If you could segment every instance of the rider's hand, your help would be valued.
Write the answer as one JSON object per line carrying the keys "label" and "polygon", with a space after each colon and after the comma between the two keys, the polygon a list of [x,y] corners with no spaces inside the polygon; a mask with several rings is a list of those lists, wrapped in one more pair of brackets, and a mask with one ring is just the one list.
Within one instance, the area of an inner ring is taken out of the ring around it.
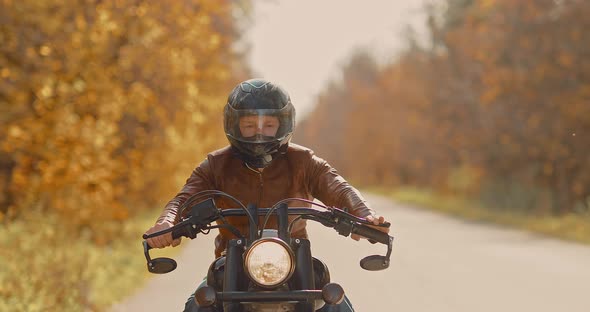
{"label": "rider's hand", "polygon": [[[376,226],[385,222],[385,220],[383,216],[378,216],[380,217],[376,218],[371,215],[370,215],[365,218],[368,222],[372,222],[375,226],[368,226],[370,227],[378,230],[385,233],[389,233],[390,228],[386,227]],[[366,238],[357,234],[351,234],[351,238],[354,240],[359,241],[361,238],[366,239]]]}
{"label": "rider's hand", "polygon": [[[148,244],[153,248],[163,248],[172,245],[172,247],[178,246],[181,242],[181,238],[174,240],[172,238],[172,233],[171,232],[151,238],[147,239]],[[161,222],[157,223],[145,232],[145,234],[149,234],[167,229],[173,226],[172,222],[166,221]]]}

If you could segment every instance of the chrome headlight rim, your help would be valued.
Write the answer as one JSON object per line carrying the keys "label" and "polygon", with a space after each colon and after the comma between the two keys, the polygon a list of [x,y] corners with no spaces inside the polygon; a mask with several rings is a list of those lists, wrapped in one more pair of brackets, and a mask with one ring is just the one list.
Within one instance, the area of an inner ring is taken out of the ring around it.
{"label": "chrome headlight rim", "polygon": [[[294,253],[290,246],[286,242],[279,238],[273,237],[267,237],[256,240],[247,250],[244,255],[244,269],[250,280],[258,286],[264,288],[274,288],[283,284],[290,279],[293,274],[295,270],[295,258]],[[284,248],[287,252],[289,256],[290,262],[290,266],[288,274],[284,278],[278,282],[271,285],[269,284],[263,284],[257,281],[248,270],[250,262],[250,256],[253,250],[258,246],[266,243],[274,243],[279,245]]]}

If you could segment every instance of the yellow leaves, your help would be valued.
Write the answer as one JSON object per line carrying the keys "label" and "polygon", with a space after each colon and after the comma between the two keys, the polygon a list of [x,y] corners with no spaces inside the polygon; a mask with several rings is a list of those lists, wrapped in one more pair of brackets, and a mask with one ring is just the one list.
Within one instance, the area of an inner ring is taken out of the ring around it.
{"label": "yellow leaves", "polygon": [[[53,309],[66,311],[99,310],[111,303],[105,298],[96,306],[93,298],[78,291],[86,286],[91,294],[110,292],[113,279],[121,279],[119,265],[117,270],[102,269],[100,274],[87,272],[88,262],[98,269],[101,256],[110,255],[102,250],[91,254],[77,242],[104,244],[111,247],[121,240],[122,231],[127,231],[128,220],[136,217],[138,212],[157,206],[171,196],[207,151],[227,143],[221,132],[221,110],[228,91],[235,82],[232,64],[239,63],[232,46],[234,33],[230,2],[211,1],[197,5],[174,1],[143,1],[139,7],[134,7],[136,1],[122,0],[101,2],[93,8],[82,2],[71,2],[60,7],[45,1],[21,0],[1,13],[10,17],[2,26],[6,35],[1,47],[16,59],[7,65],[0,54],[0,148],[0,160],[7,170],[0,170],[0,181],[9,181],[7,187],[0,185],[0,212],[10,207],[5,214],[0,214],[0,222],[15,224],[24,218],[43,215],[43,221],[30,229],[20,228],[19,236],[0,225],[0,267],[10,270],[0,270],[0,310],[27,310],[49,306]],[[24,263],[6,262],[18,254],[25,258]],[[89,285],[89,275],[104,282],[98,286]],[[129,235],[134,242],[141,233],[136,231]],[[213,19],[222,21],[223,27],[212,24]],[[26,280],[18,281],[19,276],[26,276]],[[47,226],[53,227],[54,231],[46,231]],[[9,297],[11,304],[3,305]]]}
{"label": "yellow leaves", "polygon": [[72,87],[75,91],[76,91],[80,93],[84,91],[86,88],[86,83],[81,79],[77,79],[73,82]]}
{"label": "yellow leaves", "polygon": [[71,37],[71,42],[72,48],[77,49],[81,48],[83,43],[84,38],[83,34],[79,32],[75,32]]}
{"label": "yellow leaves", "polygon": [[[27,204],[36,202],[50,210],[58,211],[72,224],[87,224],[93,220],[124,220],[133,214],[123,203],[130,203],[135,207],[162,201],[162,196],[170,196],[179,187],[174,183],[177,176],[186,176],[195,164],[195,154],[202,155],[213,146],[218,147],[226,142],[219,130],[221,107],[233,78],[231,64],[236,61],[231,46],[234,32],[215,28],[211,22],[215,17],[223,21],[225,27],[231,26],[231,10],[222,9],[229,3],[213,3],[197,7],[175,2],[166,3],[144,2],[136,8],[127,0],[115,2],[102,2],[90,11],[85,5],[73,4],[53,12],[49,6],[33,1],[20,1],[19,5],[33,27],[31,31],[41,30],[46,21],[51,20],[42,42],[21,41],[22,48],[11,41],[3,47],[21,48],[18,61],[26,65],[16,68],[0,65],[0,77],[17,81],[15,91],[9,94],[10,116],[19,116],[2,125],[1,148],[15,164],[10,177],[10,192],[17,210],[23,211]],[[7,32],[19,35],[23,25],[20,19],[14,19],[14,25],[6,24]],[[198,138],[206,132],[208,138]]]}
{"label": "yellow leaves", "polygon": [[114,220],[118,220],[120,221],[128,219],[130,215],[128,209],[122,205],[115,203],[115,207],[113,207],[112,212],[112,217]]}
{"label": "yellow leaves", "polygon": [[12,172],[11,184],[11,188],[16,191],[23,190],[25,190],[29,181],[29,174],[26,170],[19,168]]}
{"label": "yellow leaves", "polygon": [[0,71],[0,77],[2,78],[6,78],[10,77],[11,72],[10,69],[6,68],[2,68]]}
{"label": "yellow leaves", "polygon": [[141,42],[146,48],[150,48],[161,38],[166,34],[165,28],[158,24],[155,20],[149,19],[148,24],[149,28],[142,34],[140,38]]}
{"label": "yellow leaves", "polygon": [[210,49],[216,49],[219,45],[221,41],[221,39],[219,35],[217,35],[213,34],[212,36],[211,34],[209,41]]}
{"label": "yellow leaves", "polygon": [[179,50],[175,50],[171,51],[171,61],[173,66],[172,70],[179,74],[187,75],[191,75],[194,71],[196,64],[196,60],[192,52],[189,49],[183,48]]}
{"label": "yellow leaves", "polygon": [[187,105],[186,107],[190,110],[192,110],[194,105],[194,102],[199,95],[200,91],[200,89],[198,85],[193,82],[187,80],[186,85],[186,89],[188,98]]}
{"label": "yellow leaves", "polygon": [[8,135],[15,139],[17,139],[22,138],[24,134],[23,130],[18,126],[16,125],[11,125],[9,128]]}
{"label": "yellow leaves", "polygon": [[199,16],[196,21],[197,21],[197,23],[203,26],[208,26],[210,24],[211,18],[207,15],[203,14]]}
{"label": "yellow leaves", "polygon": [[146,15],[148,9],[146,4],[141,4],[134,9],[134,13],[139,17],[144,17],[142,16]]}
{"label": "yellow leaves", "polygon": [[52,51],[50,47],[46,45],[42,45],[39,50],[39,54],[43,56],[48,56],[50,55]]}
{"label": "yellow leaves", "polygon": [[83,14],[79,13],[75,15],[75,25],[78,30],[85,30],[87,26],[87,22],[86,19]]}
{"label": "yellow leaves", "polygon": [[191,113],[191,118],[192,124],[196,126],[205,125],[207,121],[207,116],[204,114],[198,111],[196,111]]}
{"label": "yellow leaves", "polygon": [[135,82],[131,84],[128,92],[129,94],[129,98],[133,100],[130,104],[129,110],[134,113],[141,122],[147,122],[150,118],[150,112],[152,112],[152,108],[156,105],[155,98],[152,90],[142,83],[140,82]]}
{"label": "yellow leaves", "polygon": [[48,85],[44,85],[37,93],[37,96],[42,99],[46,99],[52,97],[54,93],[53,94],[53,90],[52,86]]}
{"label": "yellow leaves", "polygon": [[113,19],[110,12],[106,10],[102,9],[98,9],[100,10],[97,10],[98,14],[98,23],[99,21],[101,31],[109,32],[117,29],[117,24]]}

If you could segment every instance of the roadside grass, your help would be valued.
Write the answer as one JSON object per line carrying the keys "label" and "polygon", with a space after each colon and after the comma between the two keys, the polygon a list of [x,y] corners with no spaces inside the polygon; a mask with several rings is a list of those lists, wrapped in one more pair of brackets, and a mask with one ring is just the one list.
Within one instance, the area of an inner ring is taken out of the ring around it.
{"label": "roadside grass", "polygon": [[372,188],[369,190],[375,193],[390,197],[399,202],[409,204],[418,207],[435,211],[469,220],[485,222],[513,227],[562,239],[586,244],[590,244],[590,215],[586,214],[571,214],[559,217],[551,216],[533,216],[520,213],[505,211],[496,211],[491,209],[485,208],[480,204],[475,201],[449,196],[442,195],[428,190],[405,187],[392,190],[388,190]]}
{"label": "roadside grass", "polygon": [[[146,229],[153,224],[156,217],[155,213],[147,213],[125,221],[103,224],[105,237],[116,238],[109,244],[97,244],[97,238],[92,238],[89,232],[73,235],[74,231],[66,226],[57,216],[37,214],[8,223],[0,223],[0,311],[105,311],[113,304],[128,296],[142,285],[149,275],[144,257],[141,236]],[[178,248],[168,248],[161,250],[153,250],[152,256],[170,256],[178,252]]]}

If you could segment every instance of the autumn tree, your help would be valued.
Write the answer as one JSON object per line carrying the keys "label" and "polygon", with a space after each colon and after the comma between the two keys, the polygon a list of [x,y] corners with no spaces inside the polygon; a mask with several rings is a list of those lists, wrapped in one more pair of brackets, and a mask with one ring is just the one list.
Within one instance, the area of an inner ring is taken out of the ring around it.
{"label": "autumn tree", "polygon": [[240,34],[234,17],[238,9],[233,1],[146,1],[137,0],[108,1],[0,1],[0,183],[0,212],[10,219],[34,208],[58,212],[72,220],[75,225],[94,226],[101,220],[120,220],[150,205],[159,204],[174,193],[192,167],[200,161],[206,151],[223,143],[219,120],[226,95],[232,86],[248,69],[243,65],[241,52],[233,48]]}
{"label": "autumn tree", "polygon": [[[577,209],[587,209],[590,196],[590,163],[588,139],[590,119],[588,61],[588,18],[590,3],[583,1],[485,1],[447,0],[445,6],[431,8],[428,24],[432,41],[424,48],[413,44],[397,60],[378,69],[370,79],[363,79],[363,70],[349,66],[344,68],[342,81],[333,83],[320,98],[315,114],[310,114],[308,124],[329,123],[322,111],[334,111],[345,100],[348,108],[338,113],[346,116],[346,131],[332,133],[331,142],[343,142],[347,147],[329,148],[340,151],[342,165],[355,179],[367,184],[413,185],[480,198],[490,206],[544,213],[564,214]],[[309,135],[305,143],[313,146],[317,141],[315,135]],[[347,90],[345,96],[337,90]]]}
{"label": "autumn tree", "polygon": [[481,1],[466,11],[463,27],[447,32],[448,46],[472,63],[470,67],[476,70],[475,75],[464,77],[480,83],[475,89],[478,95],[477,115],[480,140],[471,140],[473,151],[479,150],[484,165],[491,175],[541,189],[551,190],[552,210],[556,213],[564,213],[572,210],[577,203],[585,203],[588,196],[587,150],[578,142],[588,132],[588,96],[585,91],[590,82],[587,76],[589,69],[582,60],[588,55],[588,49],[583,43],[587,22],[583,15],[588,13],[589,5],[579,1],[537,1],[533,2]]}

